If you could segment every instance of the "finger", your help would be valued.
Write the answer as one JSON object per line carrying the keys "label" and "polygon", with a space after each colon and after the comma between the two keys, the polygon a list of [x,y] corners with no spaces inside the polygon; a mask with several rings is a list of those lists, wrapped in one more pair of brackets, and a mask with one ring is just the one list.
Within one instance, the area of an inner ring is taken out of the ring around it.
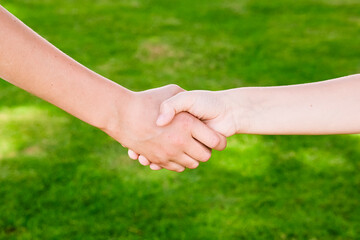
{"label": "finger", "polygon": [[150,169],[155,170],[159,170],[163,168],[158,165],[159,164],[152,163],[145,157],[142,155],[140,155],[139,158],[140,165],[141,164],[145,166],[150,165]]}
{"label": "finger", "polygon": [[198,167],[199,166],[199,162],[193,158],[186,154],[183,154],[180,160],[181,161],[181,165],[186,167],[190,169],[194,169]]}
{"label": "finger", "polygon": [[185,169],[185,167],[175,162],[167,162],[167,163],[162,165],[161,167],[162,167],[169,170],[179,172],[183,172]]}
{"label": "finger", "polygon": [[218,136],[220,141],[219,142],[217,146],[212,149],[214,149],[219,151],[223,151],[226,148],[227,144],[227,140],[225,136],[219,133],[217,133]]}
{"label": "finger", "polygon": [[128,157],[129,155],[130,159],[137,160],[139,156],[140,155],[136,153],[130,149],[128,151]]}
{"label": "finger", "polygon": [[150,165],[150,169],[155,170],[160,170],[163,168],[158,165],[159,164],[152,163]]}
{"label": "finger", "polygon": [[212,149],[216,147],[220,144],[220,136],[216,132],[211,129],[206,125],[202,122],[200,120],[196,119],[194,122],[194,124],[191,130],[192,136],[201,143],[208,147]]}
{"label": "finger", "polygon": [[209,160],[211,156],[211,150],[207,147],[201,143],[194,139],[193,139],[186,145],[185,150],[185,152],[187,156],[191,159],[196,161],[205,162]]}
{"label": "finger", "polygon": [[142,155],[140,155],[138,159],[140,164],[146,166],[150,165],[150,161],[145,157]]}
{"label": "finger", "polygon": [[159,115],[157,120],[156,123],[158,126],[164,126],[171,122],[175,115],[180,112],[184,111],[188,111],[194,103],[194,99],[191,94],[185,95],[185,93],[179,93],[174,96],[166,100],[161,104],[160,109]]}

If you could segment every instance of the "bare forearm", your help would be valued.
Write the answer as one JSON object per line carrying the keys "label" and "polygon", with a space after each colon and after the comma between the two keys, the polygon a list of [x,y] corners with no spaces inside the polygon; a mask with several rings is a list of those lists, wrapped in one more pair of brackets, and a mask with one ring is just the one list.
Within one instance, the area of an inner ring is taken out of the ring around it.
{"label": "bare forearm", "polygon": [[[111,107],[115,107],[114,103],[125,102],[129,96],[129,91],[115,83],[91,71],[63,53],[30,29],[0,6],[0,77],[17,86],[59,107],[84,121],[97,127],[103,128],[112,113],[119,112],[119,109],[111,109]],[[123,104],[117,104],[117,108]]]}
{"label": "bare forearm", "polygon": [[238,133],[263,134],[297,134],[301,135],[306,134],[312,135],[323,134],[343,134],[360,133],[360,75],[352,75],[346,77],[315,83],[288,86],[274,87],[265,87],[243,88],[226,91],[226,94],[232,103],[238,129]]}

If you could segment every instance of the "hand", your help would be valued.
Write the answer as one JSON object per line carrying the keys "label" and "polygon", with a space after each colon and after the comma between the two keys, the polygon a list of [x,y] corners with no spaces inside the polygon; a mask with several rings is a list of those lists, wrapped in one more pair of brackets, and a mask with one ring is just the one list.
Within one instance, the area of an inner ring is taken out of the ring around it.
{"label": "hand", "polygon": [[121,121],[115,118],[105,132],[118,141],[125,147],[133,150],[160,167],[179,172],[184,171],[185,167],[192,168],[196,168],[201,160],[202,163],[210,158],[211,154],[210,148],[225,149],[227,139],[209,128],[199,120],[187,113],[182,113],[175,117],[172,123],[164,127],[159,127],[154,124],[159,113],[160,105],[163,101],[184,90],[175,85],[170,85],[164,87],[137,93],[133,93],[132,99],[128,104],[125,120]]}
{"label": "hand", "polygon": [[216,92],[212,91],[190,91],[186,92],[182,92],[164,101],[161,105],[160,110],[160,114],[156,122],[158,126],[164,126],[170,123],[176,114],[183,112],[187,112],[195,116],[206,123],[209,127],[227,137],[235,134],[237,130],[236,121],[233,115],[234,114],[231,99],[226,95],[227,91],[220,91]]}
{"label": "hand", "polygon": [[[163,102],[160,108],[160,114],[157,120],[157,126],[164,126],[170,123],[177,113],[184,112],[184,111],[190,113],[206,123],[209,127],[227,137],[236,133],[236,126],[234,118],[230,99],[227,99],[226,92],[222,91],[217,92],[207,91],[190,91],[186,92],[181,92]],[[154,170],[158,170],[162,168],[152,163],[147,158],[131,150],[129,150],[128,154],[131,159],[138,159],[142,165],[150,165],[150,168]]]}

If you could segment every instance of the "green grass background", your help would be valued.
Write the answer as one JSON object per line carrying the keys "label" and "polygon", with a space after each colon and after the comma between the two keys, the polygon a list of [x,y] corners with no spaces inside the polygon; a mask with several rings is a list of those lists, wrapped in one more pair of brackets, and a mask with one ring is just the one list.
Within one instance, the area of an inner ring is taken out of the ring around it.
{"label": "green grass background", "polygon": [[[359,135],[337,136],[261,136],[242,135],[231,137],[226,151],[214,153],[212,159],[198,168],[181,174],[165,171],[154,172],[127,158],[125,149],[100,131],[72,117],[53,106],[5,82],[0,80],[0,239],[310,239],[360,239],[360,139]],[[143,90],[173,83],[188,89],[205,89],[216,90],[247,86],[263,86],[312,82],[360,72],[360,2],[356,0],[100,0],[11,0],[0,3],[36,31],[65,52],[90,68],[132,90]]]}

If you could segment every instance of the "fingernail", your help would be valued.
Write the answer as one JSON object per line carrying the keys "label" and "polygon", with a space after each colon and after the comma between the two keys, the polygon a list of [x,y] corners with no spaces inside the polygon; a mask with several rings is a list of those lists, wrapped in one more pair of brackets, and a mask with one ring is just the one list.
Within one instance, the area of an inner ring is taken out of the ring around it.
{"label": "fingernail", "polygon": [[133,151],[132,150],[128,150],[128,155],[131,159],[136,160],[138,159],[138,154],[137,154]]}
{"label": "fingernail", "polygon": [[150,167],[151,169],[157,171],[155,170],[160,170],[161,168],[161,167],[157,165],[152,163],[151,165],[150,163]]}
{"label": "fingernail", "polygon": [[140,164],[144,165],[145,166],[150,165],[150,163],[144,156],[140,155],[138,159]]}

